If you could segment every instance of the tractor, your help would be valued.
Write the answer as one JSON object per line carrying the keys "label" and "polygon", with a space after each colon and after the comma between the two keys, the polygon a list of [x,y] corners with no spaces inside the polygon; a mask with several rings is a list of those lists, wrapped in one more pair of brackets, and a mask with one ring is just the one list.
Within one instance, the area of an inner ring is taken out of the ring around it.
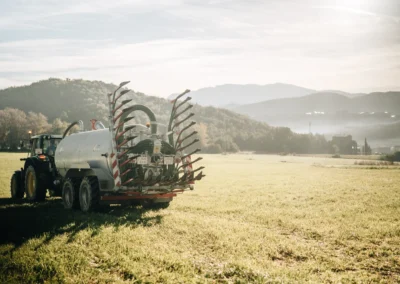
{"label": "tractor", "polygon": [[62,139],[62,135],[44,134],[40,135],[34,136],[30,139],[30,151],[27,158],[21,158],[20,160],[25,162],[24,167],[19,170],[14,172],[11,179],[11,197],[14,199],[22,199],[26,192],[26,198],[31,201],[44,201],[46,196],[47,188],[51,196],[61,196],[61,188],[55,181],[57,174],[54,157],[56,148],[58,144]]}

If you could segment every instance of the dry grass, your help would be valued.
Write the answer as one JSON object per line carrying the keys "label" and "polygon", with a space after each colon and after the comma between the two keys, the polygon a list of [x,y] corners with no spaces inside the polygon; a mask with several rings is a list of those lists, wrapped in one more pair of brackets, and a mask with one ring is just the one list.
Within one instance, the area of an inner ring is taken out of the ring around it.
{"label": "dry grass", "polygon": [[[195,191],[178,196],[167,210],[145,211],[140,207],[112,207],[99,213],[86,214],[64,211],[58,199],[39,204],[11,204],[8,199],[0,199],[0,283],[58,282],[75,283],[130,283],[134,282],[199,283],[215,282],[220,283],[286,283],[303,282],[320,283],[375,282],[396,283],[400,281],[400,170],[378,170],[342,168],[336,166],[354,166],[354,160],[284,156],[226,155],[206,155],[204,161],[207,177],[197,185]],[[2,197],[9,197],[9,178],[13,170],[19,168],[18,155],[0,153],[0,193]]]}

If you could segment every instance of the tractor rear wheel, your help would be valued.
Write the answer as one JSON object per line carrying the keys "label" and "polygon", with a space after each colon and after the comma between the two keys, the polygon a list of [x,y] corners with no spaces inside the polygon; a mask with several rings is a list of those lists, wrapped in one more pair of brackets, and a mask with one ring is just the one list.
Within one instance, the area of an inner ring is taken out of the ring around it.
{"label": "tractor rear wheel", "polygon": [[96,210],[99,206],[100,198],[100,192],[99,183],[97,177],[85,177],[82,181],[80,185],[79,192],[79,199],[80,207],[83,212],[87,212]]}
{"label": "tractor rear wheel", "polygon": [[10,185],[11,191],[11,198],[14,199],[22,199],[24,196],[24,191],[21,182],[21,176],[20,172],[18,173],[14,173],[12,176]]}
{"label": "tractor rear wheel", "polygon": [[79,208],[79,182],[76,181],[68,178],[64,181],[62,189],[62,196],[63,204],[65,209],[75,209]]}
{"label": "tractor rear wheel", "polygon": [[31,165],[26,169],[25,178],[25,186],[26,196],[28,200],[33,201],[44,201],[46,196],[46,189],[44,185],[44,183],[40,178],[34,167]]}

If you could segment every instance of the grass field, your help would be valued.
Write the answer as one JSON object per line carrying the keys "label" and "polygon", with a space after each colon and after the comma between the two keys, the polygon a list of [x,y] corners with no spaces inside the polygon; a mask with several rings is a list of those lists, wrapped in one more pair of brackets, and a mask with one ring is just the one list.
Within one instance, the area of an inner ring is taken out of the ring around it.
{"label": "grass field", "polygon": [[198,184],[193,192],[187,192],[174,199],[169,208],[157,211],[145,211],[140,207],[109,207],[98,213],[83,214],[78,211],[65,211],[59,198],[41,204],[13,203],[9,200],[9,180],[12,172],[20,167],[19,154],[0,154],[0,283],[30,283],[55,282],[78,283],[236,283],[305,283],[363,283],[367,282],[400,283],[400,170],[398,166],[366,167],[354,165],[354,160],[311,157],[236,155],[204,155],[207,177]]}

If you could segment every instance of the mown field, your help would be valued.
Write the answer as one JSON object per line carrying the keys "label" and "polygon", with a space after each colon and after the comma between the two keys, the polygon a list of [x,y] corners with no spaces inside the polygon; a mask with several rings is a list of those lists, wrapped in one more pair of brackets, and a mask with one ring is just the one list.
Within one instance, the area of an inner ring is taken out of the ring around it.
{"label": "mown field", "polygon": [[19,154],[0,154],[0,283],[41,283],[45,282],[86,283],[323,283],[400,283],[400,170],[398,166],[354,166],[354,160],[311,157],[237,155],[204,155],[207,177],[196,186],[195,190],[178,196],[167,210],[146,211],[139,207],[109,207],[98,213],[83,214],[78,211],[65,211],[59,199],[53,199],[41,204],[19,203],[14,205],[9,198],[9,180],[13,170],[20,168]]}

